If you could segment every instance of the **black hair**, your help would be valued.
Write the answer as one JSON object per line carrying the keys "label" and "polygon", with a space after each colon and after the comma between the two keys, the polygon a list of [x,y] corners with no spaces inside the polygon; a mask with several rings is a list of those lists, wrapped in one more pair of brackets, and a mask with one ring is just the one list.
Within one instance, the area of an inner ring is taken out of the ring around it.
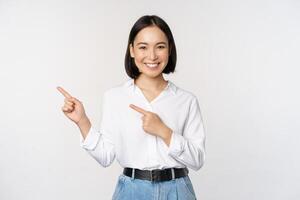
{"label": "black hair", "polygon": [[162,73],[169,74],[169,73],[173,73],[175,71],[177,56],[175,42],[171,31],[167,23],[161,18],[155,15],[144,15],[137,20],[133,26],[130,32],[127,47],[125,58],[125,69],[128,76],[134,79],[136,79],[140,74],[140,73],[134,61],[134,58],[131,57],[130,52],[130,45],[134,46],[133,45],[134,40],[139,31],[140,31],[145,28],[151,26],[156,26],[162,30],[165,34],[168,40],[169,46],[169,59],[167,65],[164,69]]}

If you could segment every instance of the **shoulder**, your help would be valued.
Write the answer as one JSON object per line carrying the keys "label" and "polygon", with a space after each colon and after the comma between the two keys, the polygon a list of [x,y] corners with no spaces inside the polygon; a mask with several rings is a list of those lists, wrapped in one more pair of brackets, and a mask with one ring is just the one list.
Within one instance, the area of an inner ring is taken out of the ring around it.
{"label": "shoulder", "polygon": [[183,88],[179,86],[173,82],[171,82],[173,88],[174,86],[176,93],[176,97],[182,99],[183,99],[189,102],[196,101],[197,101],[197,97],[195,93],[189,90]]}
{"label": "shoulder", "polygon": [[179,99],[175,99],[180,102],[183,108],[185,104],[185,108],[188,110],[189,110],[190,113],[196,113],[200,112],[200,116],[201,115],[200,106],[201,108],[200,103],[196,94],[193,92],[189,90],[185,89],[182,88],[177,86],[177,90],[176,95],[178,98]]}
{"label": "shoulder", "polygon": [[109,98],[110,100],[114,99],[118,99],[122,97],[123,95],[124,97],[124,92],[127,86],[128,87],[132,81],[132,79],[130,79],[122,82],[120,82],[118,83],[105,90],[103,95],[105,99],[106,98]]}

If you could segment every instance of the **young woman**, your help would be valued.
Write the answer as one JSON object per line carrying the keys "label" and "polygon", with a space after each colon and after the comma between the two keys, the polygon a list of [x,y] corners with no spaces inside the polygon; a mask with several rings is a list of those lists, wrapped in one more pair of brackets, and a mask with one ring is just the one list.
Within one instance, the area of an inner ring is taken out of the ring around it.
{"label": "young woman", "polygon": [[147,16],[138,19],[132,28],[129,37],[125,61],[125,70],[130,79],[104,92],[101,127],[99,131],[94,128],[85,113],[82,102],[73,97],[60,87],[57,88],[65,97],[65,102],[62,111],[67,117],[77,124],[81,132],[81,146],[104,167],[108,167],[116,158],[124,170],[120,175],[112,198],[118,200],[146,200],[150,199],[171,200],[189,200],[196,199],[194,190],[188,174],[188,168],[199,170],[203,165],[205,158],[205,133],[198,101],[194,94],[179,87],[169,80],[164,80],[163,73],[168,74],[175,71],[176,61],[176,46],[170,28],[164,20],[155,15]]}

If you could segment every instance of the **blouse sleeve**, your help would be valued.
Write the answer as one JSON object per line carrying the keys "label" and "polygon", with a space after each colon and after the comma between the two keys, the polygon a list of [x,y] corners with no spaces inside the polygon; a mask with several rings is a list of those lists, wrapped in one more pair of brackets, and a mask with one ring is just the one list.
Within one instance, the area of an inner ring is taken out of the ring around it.
{"label": "blouse sleeve", "polygon": [[168,155],[169,155],[179,162],[194,170],[199,170],[203,166],[205,159],[205,131],[202,118],[198,100],[194,97],[190,105],[189,112],[182,134],[175,131],[172,134],[168,150]]}
{"label": "blouse sleeve", "polygon": [[114,127],[112,123],[114,121],[113,118],[113,113],[109,104],[109,100],[106,93],[103,95],[102,114],[102,118],[101,122],[100,129],[99,131],[95,129],[96,128],[92,125],[85,139],[83,138],[81,134],[80,135],[80,146],[86,150],[96,161],[104,167],[107,167],[111,165],[115,158],[115,151],[113,139]]}

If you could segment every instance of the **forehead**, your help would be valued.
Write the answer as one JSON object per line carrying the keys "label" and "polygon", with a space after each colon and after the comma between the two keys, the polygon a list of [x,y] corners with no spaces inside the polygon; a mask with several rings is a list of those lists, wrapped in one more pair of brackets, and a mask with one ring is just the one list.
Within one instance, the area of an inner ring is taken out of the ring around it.
{"label": "forehead", "polygon": [[134,43],[143,42],[151,44],[150,43],[166,42],[166,44],[168,40],[166,35],[165,34],[161,29],[156,26],[150,26],[148,27],[147,27],[138,32],[138,33],[135,38]]}

